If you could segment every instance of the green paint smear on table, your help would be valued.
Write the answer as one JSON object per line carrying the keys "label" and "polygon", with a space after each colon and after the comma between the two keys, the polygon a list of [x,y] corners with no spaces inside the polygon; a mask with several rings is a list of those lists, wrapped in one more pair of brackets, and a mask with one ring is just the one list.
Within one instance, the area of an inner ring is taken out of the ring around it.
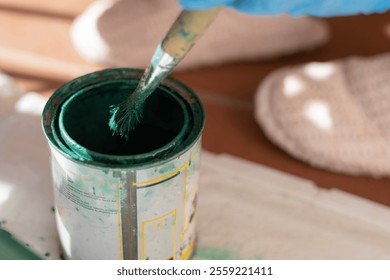
{"label": "green paint smear on table", "polygon": [[[226,246],[221,248],[213,247],[198,247],[195,252],[192,258],[194,260],[241,260],[243,259],[238,251],[234,249],[230,246]],[[249,259],[260,260],[263,258],[259,255],[256,255],[252,257]]]}
{"label": "green paint smear on table", "polygon": [[151,152],[164,146],[170,144],[166,149],[168,151],[181,143],[183,139],[175,139],[182,129],[185,124],[184,109],[173,95],[161,90],[157,90],[153,97],[147,100],[143,119],[140,125],[131,133],[124,138],[117,135],[113,135],[106,122],[109,118],[110,104],[118,103],[122,99],[126,97],[133,89],[128,84],[116,82],[102,85],[97,89],[86,91],[82,91],[64,103],[60,117],[60,130],[61,128],[61,115],[63,122],[63,129],[61,133],[65,132],[70,136],[62,135],[66,143],[72,150],[84,157],[88,157],[88,151],[93,151],[104,154],[113,155],[137,155]]}
{"label": "green paint smear on table", "polygon": [[192,259],[197,260],[238,260],[242,259],[237,251],[228,246],[226,247],[221,248],[207,247],[198,247],[196,250],[194,255]]}
{"label": "green paint smear on table", "polygon": [[15,239],[14,238],[9,232],[3,229],[0,229],[0,260],[36,260],[41,259],[41,258],[21,243]]}

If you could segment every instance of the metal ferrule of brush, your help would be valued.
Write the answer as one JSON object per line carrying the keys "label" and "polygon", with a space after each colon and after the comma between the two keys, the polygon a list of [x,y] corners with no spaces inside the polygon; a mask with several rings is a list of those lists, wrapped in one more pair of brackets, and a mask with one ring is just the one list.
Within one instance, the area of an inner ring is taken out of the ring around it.
{"label": "metal ferrule of brush", "polygon": [[175,58],[168,53],[164,51],[160,44],[158,45],[152,58],[151,63],[147,70],[147,75],[144,75],[145,79],[143,82],[143,86],[147,86],[155,82],[159,82],[168,76],[180,61],[179,59]]}

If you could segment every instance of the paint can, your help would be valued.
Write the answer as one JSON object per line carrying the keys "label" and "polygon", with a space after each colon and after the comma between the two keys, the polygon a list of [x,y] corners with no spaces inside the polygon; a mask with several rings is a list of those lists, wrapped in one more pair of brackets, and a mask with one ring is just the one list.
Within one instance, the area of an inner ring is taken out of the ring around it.
{"label": "paint can", "polygon": [[108,126],[110,106],[117,104],[134,90],[143,72],[142,70],[122,68],[118,69],[108,69],[88,74],[71,81],[60,88],[51,96],[43,111],[43,130],[49,144],[50,149],[55,199],[55,213],[58,232],[65,257],[69,259],[188,259],[192,254],[195,243],[195,214],[198,184],[201,137],[205,119],[203,106],[193,91],[183,84],[172,78],[167,78],[145,104],[143,122],[125,143],[123,139],[112,136]]}

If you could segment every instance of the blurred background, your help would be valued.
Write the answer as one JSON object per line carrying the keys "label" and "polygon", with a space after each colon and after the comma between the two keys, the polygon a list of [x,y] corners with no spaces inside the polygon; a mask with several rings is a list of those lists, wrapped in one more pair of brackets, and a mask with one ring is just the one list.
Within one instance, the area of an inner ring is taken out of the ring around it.
{"label": "blurred background", "polygon": [[[312,62],[324,62],[354,56],[368,57],[390,51],[390,12],[382,14],[365,15],[320,19],[328,26],[329,36],[324,42],[310,50],[297,51],[293,54],[284,54],[279,57],[261,58],[242,61],[232,61],[175,70],[172,75],[189,86],[198,93],[206,109],[207,120],[203,138],[203,146],[208,152],[229,154],[313,181],[319,187],[325,189],[335,188],[370,200],[385,206],[390,206],[390,179],[365,176],[354,176],[320,169],[294,158],[271,142],[266,136],[254,117],[254,97],[259,86],[265,77],[277,69]],[[24,92],[36,92],[47,99],[59,86],[81,75],[111,66],[101,63],[88,61],[77,52],[71,37],[71,27],[76,17],[84,12],[94,0],[62,0],[52,1],[38,0],[34,1],[24,0],[0,0],[0,70],[9,75]],[[0,153],[0,162],[6,160]]]}

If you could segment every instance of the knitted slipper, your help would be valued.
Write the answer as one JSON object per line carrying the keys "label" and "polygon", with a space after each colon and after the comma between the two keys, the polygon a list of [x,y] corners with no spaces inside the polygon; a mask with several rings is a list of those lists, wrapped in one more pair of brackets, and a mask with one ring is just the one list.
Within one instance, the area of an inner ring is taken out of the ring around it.
{"label": "knitted slipper", "polygon": [[390,176],[390,84],[389,80],[390,72],[390,54],[383,54],[368,58],[358,58],[354,57],[328,63],[313,63],[279,70],[273,73],[264,80],[258,89],[255,100],[255,117],[268,137],[283,149],[292,155],[315,166],[330,170],[359,175],[384,176]]}
{"label": "knitted slipper", "polygon": [[[145,67],[149,62],[154,50],[178,15],[181,9],[175,0],[150,0],[146,1],[124,0],[113,1],[107,0],[100,0],[95,2],[81,15],[74,21],[71,32],[71,36],[74,46],[81,56],[90,61],[118,67],[122,66],[131,67]],[[328,40],[329,34],[328,26],[325,21],[309,18],[292,18],[287,16],[271,17],[249,16],[230,9],[224,9],[190,53],[179,66],[181,69],[209,65],[219,64],[229,61],[260,59],[267,59],[312,49],[322,45]]]}

